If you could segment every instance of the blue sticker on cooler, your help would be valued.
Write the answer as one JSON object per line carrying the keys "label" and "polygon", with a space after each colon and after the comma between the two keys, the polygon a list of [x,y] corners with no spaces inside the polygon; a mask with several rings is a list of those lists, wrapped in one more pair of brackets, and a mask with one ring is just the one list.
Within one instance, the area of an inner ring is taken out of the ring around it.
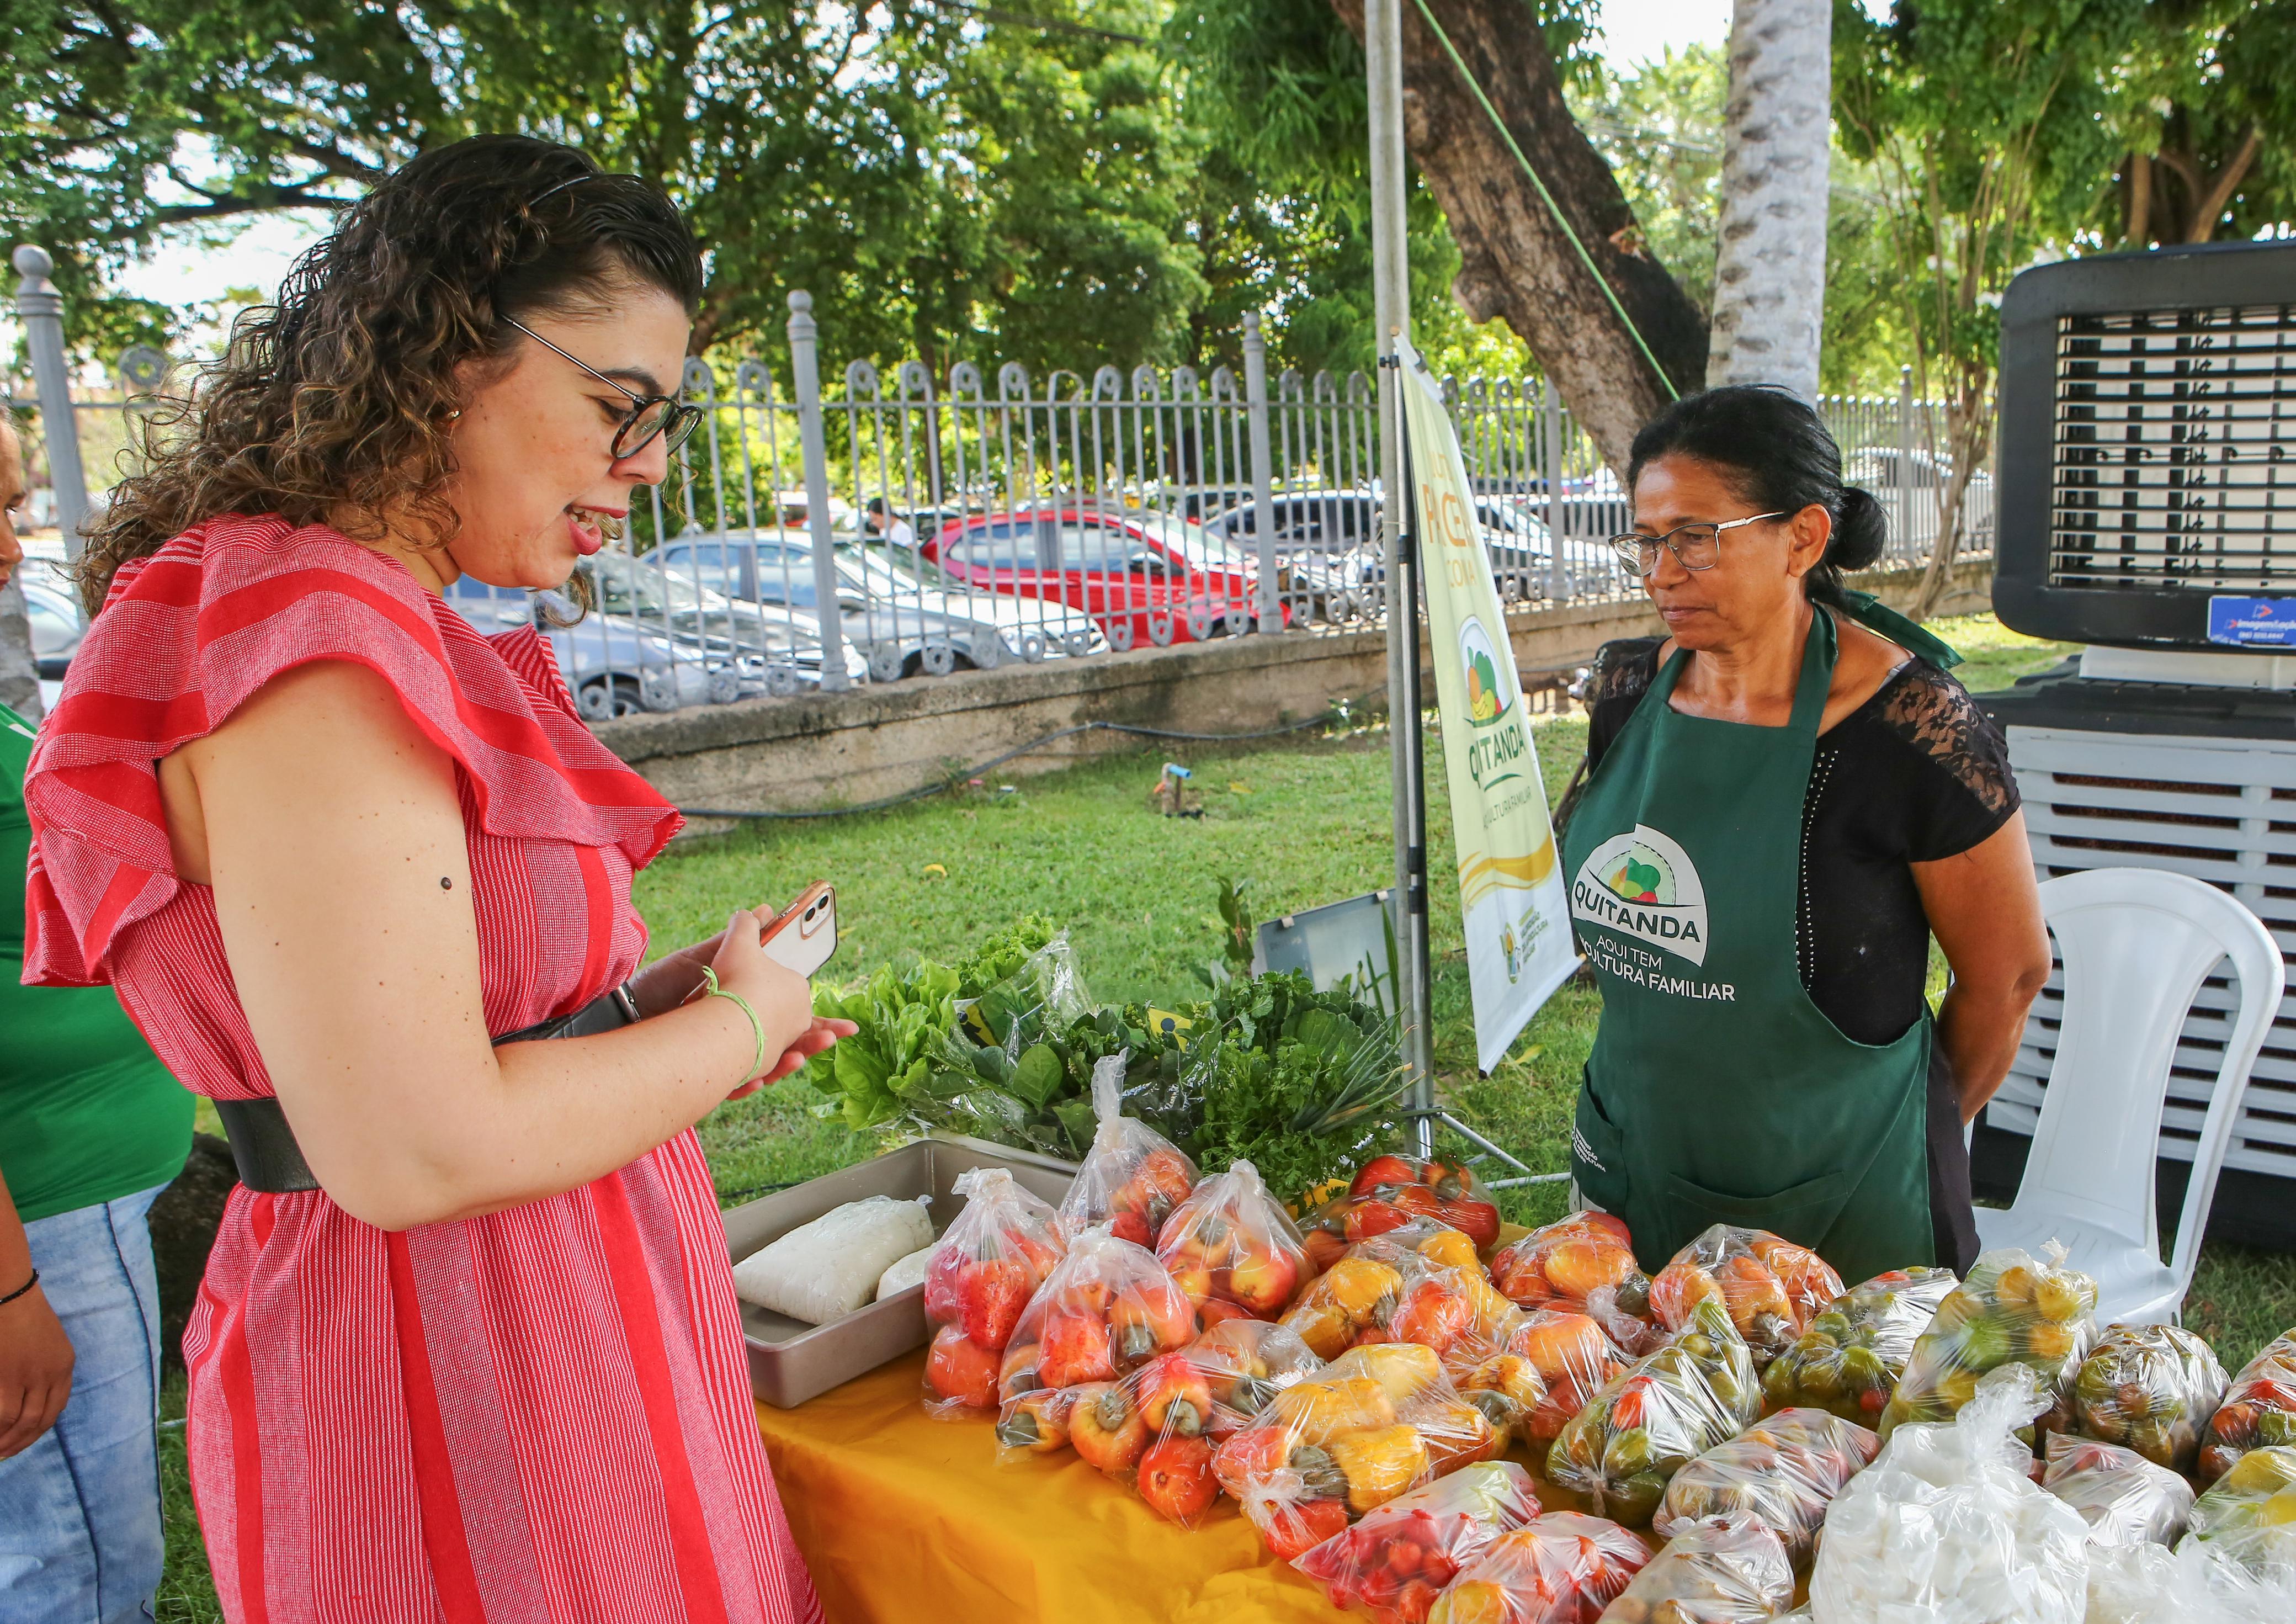
{"label": "blue sticker on cooler", "polygon": [[2211,596],[2209,606],[2208,636],[2210,642],[2240,646],[2264,647],[2296,646],[2296,598],[2275,598]]}

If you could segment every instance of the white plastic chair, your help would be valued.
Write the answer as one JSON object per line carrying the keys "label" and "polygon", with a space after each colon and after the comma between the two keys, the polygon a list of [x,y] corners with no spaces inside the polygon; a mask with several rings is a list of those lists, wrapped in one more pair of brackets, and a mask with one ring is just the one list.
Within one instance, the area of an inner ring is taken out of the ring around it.
{"label": "white plastic chair", "polygon": [[[2062,1021],[2028,1161],[2013,1206],[1975,1211],[1983,1246],[2020,1246],[2038,1255],[2053,1237],[2069,1247],[2068,1262],[2098,1281],[2097,1324],[2177,1322],[2193,1276],[2212,1196],[2254,1062],[2284,996],[2284,958],[2267,930],[2243,904],[2201,881],[2163,870],[2107,866],[2052,879],[2038,887],[2045,915],[2056,941],[2062,980]],[[2205,976],[2226,956],[2233,964],[2239,1005],[2197,1142],[2170,1263],[2160,1261],[2155,1184],[2159,1134],[2177,1038]]]}

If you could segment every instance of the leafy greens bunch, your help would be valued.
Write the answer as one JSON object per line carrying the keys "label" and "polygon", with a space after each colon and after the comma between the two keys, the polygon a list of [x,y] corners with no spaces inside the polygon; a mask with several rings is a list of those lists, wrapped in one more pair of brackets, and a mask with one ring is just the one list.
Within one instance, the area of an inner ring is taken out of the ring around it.
{"label": "leafy greens bunch", "polygon": [[1201,1103],[1199,1124],[1185,1143],[1201,1165],[1210,1169],[1249,1158],[1279,1199],[1300,1202],[1315,1187],[1353,1170],[1366,1147],[1391,1136],[1393,1124],[1385,1119],[1403,1091],[1406,1073],[1391,1025],[1375,1007],[1360,1003],[1345,989],[1317,992],[1303,975],[1277,973],[1226,984],[1205,1009],[1206,1037],[1189,1046],[1186,1092]]}
{"label": "leafy greens bunch", "polygon": [[846,1122],[857,1131],[888,1127],[929,1094],[934,1064],[956,1019],[957,972],[946,966],[922,960],[903,969],[887,964],[845,993],[818,988],[814,995],[816,1015],[853,1021],[860,1029],[828,1050],[828,1059]]}

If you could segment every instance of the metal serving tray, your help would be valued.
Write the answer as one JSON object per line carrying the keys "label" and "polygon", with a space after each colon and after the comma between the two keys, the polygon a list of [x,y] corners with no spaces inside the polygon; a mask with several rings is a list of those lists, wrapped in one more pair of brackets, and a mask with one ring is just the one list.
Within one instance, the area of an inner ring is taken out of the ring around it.
{"label": "metal serving tray", "polygon": [[[927,1138],[873,1160],[723,1212],[731,1260],[738,1262],[788,1232],[846,1203],[880,1195],[908,1201],[930,1193],[930,1217],[938,1237],[964,1205],[951,1191],[956,1176],[972,1168],[1007,1168],[1020,1185],[1057,1205],[1076,1173],[1075,1164],[969,1137]],[[753,1391],[759,1401],[789,1409],[926,1343],[929,1335],[920,1285],[818,1327],[745,1302],[740,1305]]]}

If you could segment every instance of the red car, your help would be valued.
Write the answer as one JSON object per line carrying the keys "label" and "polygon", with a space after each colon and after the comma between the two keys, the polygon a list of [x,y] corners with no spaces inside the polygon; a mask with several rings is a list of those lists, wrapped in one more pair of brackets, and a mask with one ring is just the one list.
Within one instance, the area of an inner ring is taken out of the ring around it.
{"label": "red car", "polygon": [[[922,550],[957,586],[1058,603],[1091,617],[1116,650],[1199,640],[1254,627],[1259,608],[1256,562],[1223,538],[1206,535],[1201,526],[1156,513],[1068,505],[970,515],[949,522]],[[1288,624],[1290,606],[1279,606]]]}

